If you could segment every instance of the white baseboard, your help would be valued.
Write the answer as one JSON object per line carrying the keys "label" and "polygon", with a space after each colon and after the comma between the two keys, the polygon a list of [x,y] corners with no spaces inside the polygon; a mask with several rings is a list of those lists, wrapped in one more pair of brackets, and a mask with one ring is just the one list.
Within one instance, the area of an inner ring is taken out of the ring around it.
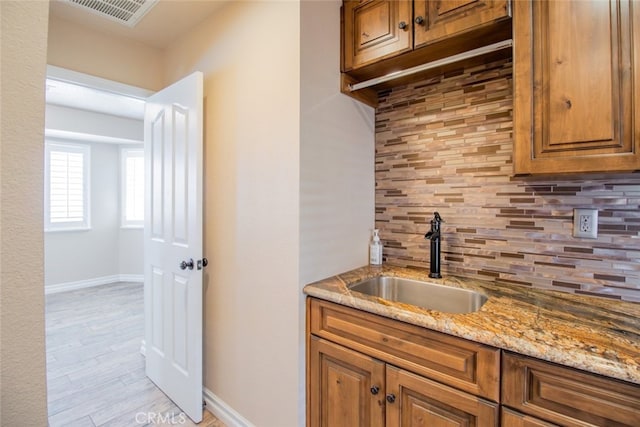
{"label": "white baseboard", "polygon": [[143,283],[144,281],[144,275],[142,274],[120,274],[119,277],[119,282],[126,282]]}
{"label": "white baseboard", "polygon": [[203,397],[206,403],[205,408],[228,427],[256,427],[233,409],[207,388],[203,388]]}
{"label": "white baseboard", "polygon": [[142,283],[144,280],[144,275],[126,274],[106,276],[96,278],[77,281],[54,284],[45,286],[45,295],[51,294],[86,288],[120,282],[131,282]]}

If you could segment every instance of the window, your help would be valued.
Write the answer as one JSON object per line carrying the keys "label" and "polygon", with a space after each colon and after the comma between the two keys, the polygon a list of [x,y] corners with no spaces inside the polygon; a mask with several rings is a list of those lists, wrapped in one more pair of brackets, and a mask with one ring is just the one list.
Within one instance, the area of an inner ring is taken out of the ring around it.
{"label": "window", "polygon": [[45,231],[89,229],[90,225],[89,216],[89,172],[90,146],[82,144],[61,143],[46,141],[45,149]]}
{"label": "window", "polygon": [[125,148],[121,150],[121,160],[122,186],[121,190],[122,194],[121,208],[122,212],[122,227],[143,227],[144,223],[144,204],[145,200],[144,193],[144,151],[140,149]]}

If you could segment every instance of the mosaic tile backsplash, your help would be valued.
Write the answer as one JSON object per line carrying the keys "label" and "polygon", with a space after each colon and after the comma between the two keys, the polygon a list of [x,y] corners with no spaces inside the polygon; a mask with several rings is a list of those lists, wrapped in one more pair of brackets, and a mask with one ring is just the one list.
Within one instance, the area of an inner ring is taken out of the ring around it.
{"label": "mosaic tile backsplash", "polygon": [[[380,93],[380,102],[376,112],[376,223],[383,241],[385,262],[393,265],[429,267],[429,241],[424,239],[435,210],[442,215],[442,273],[481,279],[640,302],[640,174],[563,175],[540,177],[512,177],[513,114],[512,65],[510,58],[474,68],[461,69],[433,78]],[[598,239],[573,238],[573,208],[595,208],[599,210]]]}

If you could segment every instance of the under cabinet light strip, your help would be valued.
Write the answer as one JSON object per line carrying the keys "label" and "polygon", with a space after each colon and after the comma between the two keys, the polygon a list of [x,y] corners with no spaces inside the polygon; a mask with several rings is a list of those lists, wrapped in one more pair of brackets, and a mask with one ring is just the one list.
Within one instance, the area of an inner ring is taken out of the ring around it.
{"label": "under cabinet light strip", "polygon": [[507,48],[512,47],[513,43],[513,39],[509,39],[503,41],[471,50],[423,64],[400,71],[394,72],[381,77],[375,78],[358,83],[347,85],[351,92],[372,86],[392,80],[424,71],[475,57],[494,52]]}

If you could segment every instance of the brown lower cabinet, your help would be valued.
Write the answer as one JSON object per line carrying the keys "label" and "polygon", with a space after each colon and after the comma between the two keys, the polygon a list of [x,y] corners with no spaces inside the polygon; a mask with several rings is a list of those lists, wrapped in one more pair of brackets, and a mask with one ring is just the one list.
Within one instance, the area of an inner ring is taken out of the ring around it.
{"label": "brown lower cabinet", "polygon": [[316,337],[311,337],[309,352],[309,413],[308,426],[362,426],[381,427],[385,425],[384,411],[385,407],[385,363],[378,360]]}
{"label": "brown lower cabinet", "polygon": [[499,422],[499,389],[500,351],[494,348],[329,302],[308,298],[307,426],[315,427],[447,426],[497,427]]}
{"label": "brown lower cabinet", "polygon": [[[505,352],[503,356],[502,379],[502,404],[533,417],[551,422],[557,425],[572,427],[599,426],[616,427],[626,426],[633,427],[640,427],[640,386],[600,376],[516,354]],[[534,419],[528,418],[523,423],[503,423],[504,426],[511,426],[548,425],[546,424],[531,424]]]}
{"label": "brown lower cabinet", "polygon": [[510,427],[556,427],[554,425],[533,417],[531,417],[503,407],[501,410],[501,426]]}
{"label": "brown lower cabinet", "polygon": [[311,337],[310,350],[309,426],[349,426],[446,426],[450,427],[476,426],[481,427],[498,426],[498,404],[477,397],[450,387],[317,337]]}
{"label": "brown lower cabinet", "polygon": [[318,299],[307,298],[307,427],[419,427],[498,427],[640,427],[640,385],[604,377],[513,353]]}

